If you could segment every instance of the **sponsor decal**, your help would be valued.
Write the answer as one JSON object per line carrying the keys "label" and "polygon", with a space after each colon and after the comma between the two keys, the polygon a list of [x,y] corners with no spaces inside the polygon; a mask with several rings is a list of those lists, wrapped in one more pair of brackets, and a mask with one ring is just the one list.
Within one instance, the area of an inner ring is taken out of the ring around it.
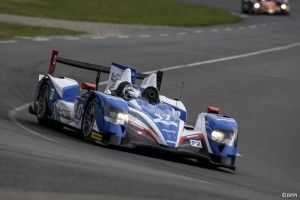
{"label": "sponsor decal", "polygon": [[176,131],[172,130],[165,129],[161,129],[162,131],[170,133],[178,133]]}
{"label": "sponsor decal", "polygon": [[83,110],[83,104],[78,104],[76,111],[76,115],[75,116],[76,119],[80,120],[83,113],[84,108]]}
{"label": "sponsor decal", "polygon": [[156,115],[154,116],[158,118],[154,118],[153,121],[156,123],[161,123],[167,126],[171,125],[177,127],[178,127],[178,124],[175,122],[169,119],[173,116],[169,115],[160,115],[154,114]]}
{"label": "sponsor decal", "polygon": [[106,90],[110,90],[111,88],[115,88],[117,81],[121,79],[122,77],[123,72],[127,69],[130,69],[131,73],[131,77],[128,78],[132,80],[130,82],[134,84],[136,76],[136,70],[128,67],[127,66],[115,63],[112,63],[110,71],[109,78],[107,84]]}
{"label": "sponsor decal", "polygon": [[90,138],[91,138],[95,140],[101,141],[102,139],[102,135],[101,134],[94,131],[92,131]]}
{"label": "sponsor decal", "polygon": [[70,110],[68,110],[68,109],[65,104],[64,104],[60,101],[59,100],[56,104],[56,108],[57,112],[58,113],[60,117],[70,120],[71,120]]}
{"label": "sponsor decal", "polygon": [[115,87],[116,82],[120,79],[121,75],[114,72],[112,72],[111,75],[112,86],[110,87]]}
{"label": "sponsor decal", "polygon": [[53,88],[51,88],[50,93],[49,99],[52,100],[53,100],[55,91]]}

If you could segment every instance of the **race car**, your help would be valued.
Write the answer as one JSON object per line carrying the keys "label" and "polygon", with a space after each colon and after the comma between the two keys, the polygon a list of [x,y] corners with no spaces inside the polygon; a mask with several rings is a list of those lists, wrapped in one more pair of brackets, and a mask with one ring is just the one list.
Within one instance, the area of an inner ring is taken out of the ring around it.
{"label": "race car", "polygon": [[274,14],[278,14],[289,15],[290,13],[290,8],[288,0],[242,0],[242,12],[244,13],[257,14],[261,13]]}
{"label": "race car", "polygon": [[[200,112],[193,127],[187,124],[187,112],[183,103],[177,99],[172,99],[160,94],[160,89],[163,75],[161,71],[151,74],[145,74],[139,73],[132,67],[114,63],[109,67],[86,63],[64,58],[58,56],[58,52],[54,50],[51,59],[48,74],[40,75],[33,102],[29,105],[29,113],[36,115],[39,124],[72,128],[81,133],[84,139],[103,145],[118,145],[130,148],[141,147],[149,147],[173,153],[179,156],[196,159],[200,162],[205,160],[217,167],[223,167],[235,170],[235,161],[237,154],[238,128],[237,122],[232,118],[219,114],[219,107],[208,107],[207,112]],[[66,77],[55,77],[54,74],[57,63],[93,71],[97,74],[95,83],[81,83]],[[109,76],[105,91],[98,91],[100,73],[107,73]]]}

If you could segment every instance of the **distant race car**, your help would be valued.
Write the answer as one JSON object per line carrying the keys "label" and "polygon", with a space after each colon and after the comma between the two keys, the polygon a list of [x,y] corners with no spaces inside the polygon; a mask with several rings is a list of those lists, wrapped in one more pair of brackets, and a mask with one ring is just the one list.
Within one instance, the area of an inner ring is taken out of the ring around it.
{"label": "distant race car", "polygon": [[242,12],[245,13],[256,14],[263,13],[274,14],[278,14],[289,15],[290,13],[290,8],[288,0],[242,0]]}
{"label": "distant race car", "polygon": [[[207,111],[199,114],[194,127],[186,124],[188,112],[181,101],[168,98],[159,94],[163,73],[159,71],[150,75],[137,73],[135,69],[116,63],[112,63],[111,67],[101,66],[58,57],[58,52],[53,50],[48,74],[40,75],[33,102],[29,107],[29,113],[36,115],[39,123],[56,126],[73,128],[79,131],[85,139],[103,145],[119,145],[132,148],[137,147],[150,147],[175,153],[183,157],[201,160],[206,159],[215,166],[235,170],[235,161],[237,153],[238,126],[235,120],[227,116],[219,115],[219,109],[215,107],[208,107]],[[97,72],[96,83],[82,83],[80,87],[78,82],[72,79],[64,77],[53,77],[57,62],[59,63]],[[98,91],[100,73],[110,73],[105,92]],[[140,85],[135,84],[137,78],[142,80]]]}

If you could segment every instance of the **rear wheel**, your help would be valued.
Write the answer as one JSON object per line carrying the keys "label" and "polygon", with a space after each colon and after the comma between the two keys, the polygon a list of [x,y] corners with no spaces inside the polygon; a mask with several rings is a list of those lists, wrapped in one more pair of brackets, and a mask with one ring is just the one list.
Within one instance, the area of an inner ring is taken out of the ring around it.
{"label": "rear wheel", "polygon": [[86,107],[85,111],[84,112],[82,123],[82,135],[84,139],[88,140],[90,138],[93,127],[95,120],[96,107],[96,103],[95,99],[94,99],[90,101]]}
{"label": "rear wheel", "polygon": [[41,88],[39,92],[39,94],[37,100],[36,115],[39,123],[45,125],[46,125],[47,121],[47,118],[46,118],[48,110],[48,104],[50,92],[49,84],[46,81]]}

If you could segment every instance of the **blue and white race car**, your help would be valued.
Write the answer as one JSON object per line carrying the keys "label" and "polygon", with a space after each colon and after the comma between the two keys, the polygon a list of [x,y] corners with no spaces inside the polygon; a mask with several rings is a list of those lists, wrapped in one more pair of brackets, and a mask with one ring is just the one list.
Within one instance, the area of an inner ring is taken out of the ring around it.
{"label": "blue and white race car", "polygon": [[[237,152],[238,126],[234,119],[219,114],[219,108],[209,107],[207,111],[199,114],[194,126],[187,125],[187,110],[181,101],[168,98],[159,94],[163,73],[159,72],[148,75],[139,73],[134,69],[113,62],[111,67],[101,66],[58,57],[58,52],[53,50],[48,75],[40,75],[33,103],[29,107],[29,112],[36,115],[38,122],[43,124],[64,126],[78,130],[86,140],[92,141],[104,145],[119,145],[133,148],[142,146],[155,148],[176,153],[180,156],[201,160],[205,159],[215,166],[228,168],[234,170]],[[88,83],[79,83],[72,79],[64,77],[60,78],[53,76],[57,63],[94,71],[97,73],[96,84]],[[100,73],[110,73],[105,92],[98,91]],[[136,79],[141,79],[140,84],[135,84]]]}

